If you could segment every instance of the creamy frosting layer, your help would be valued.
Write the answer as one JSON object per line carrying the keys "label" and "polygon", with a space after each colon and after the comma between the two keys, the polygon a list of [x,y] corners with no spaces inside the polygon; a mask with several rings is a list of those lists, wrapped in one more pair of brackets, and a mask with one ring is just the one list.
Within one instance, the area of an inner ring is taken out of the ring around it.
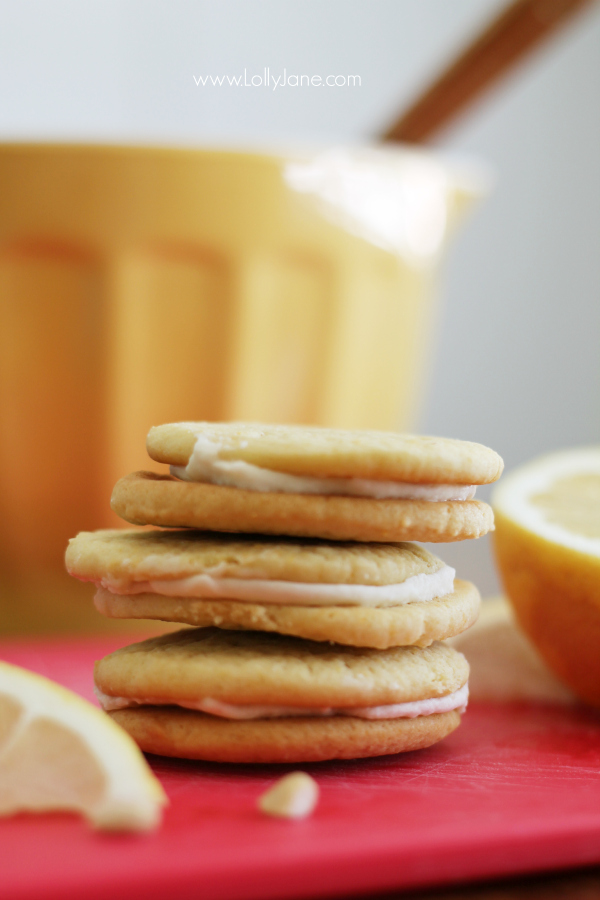
{"label": "creamy frosting layer", "polygon": [[107,576],[96,583],[113,594],[132,595],[143,593],[152,593],[164,596],[212,599],[227,599],[266,604],[304,606],[359,606],[378,607],[395,606],[415,602],[427,602],[452,593],[454,588],[455,569],[445,565],[435,573],[423,573],[410,577],[401,583],[385,585],[305,583],[260,579],[220,578],[204,573],[180,579],[161,579],[137,582],[125,581]]}
{"label": "creamy frosting layer", "polygon": [[476,486],[470,485],[435,484],[418,484],[348,478],[320,478],[294,475],[267,469],[242,461],[219,460],[220,445],[200,434],[186,467],[170,466],[172,476],[186,481],[207,483],[238,488],[250,491],[353,496],[377,499],[400,499],[423,500],[435,502],[448,501],[464,501],[474,498]]}
{"label": "creamy frosting layer", "polygon": [[135,698],[115,697],[105,694],[96,687],[95,691],[102,708],[108,711],[125,708],[154,705],[174,705],[220,717],[237,720],[247,720],[271,718],[348,716],[372,720],[402,718],[413,718],[456,710],[463,713],[468,704],[468,684],[464,684],[459,690],[441,697],[372,707],[314,708],[256,705],[233,705],[211,698],[201,698],[196,701],[167,701],[155,698]]}

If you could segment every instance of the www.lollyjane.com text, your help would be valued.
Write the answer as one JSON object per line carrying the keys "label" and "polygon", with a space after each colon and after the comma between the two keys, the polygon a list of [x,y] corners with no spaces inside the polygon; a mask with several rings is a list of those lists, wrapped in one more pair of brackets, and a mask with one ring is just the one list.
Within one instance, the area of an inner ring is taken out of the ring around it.
{"label": "www.lollyjane.com text", "polygon": [[288,73],[285,67],[282,73],[276,74],[272,73],[269,67],[264,67],[262,74],[250,74],[246,68],[241,75],[193,75],[193,79],[197,87],[242,87],[267,88],[274,91],[280,88],[289,87],[361,87],[361,75],[331,75],[325,76]]}

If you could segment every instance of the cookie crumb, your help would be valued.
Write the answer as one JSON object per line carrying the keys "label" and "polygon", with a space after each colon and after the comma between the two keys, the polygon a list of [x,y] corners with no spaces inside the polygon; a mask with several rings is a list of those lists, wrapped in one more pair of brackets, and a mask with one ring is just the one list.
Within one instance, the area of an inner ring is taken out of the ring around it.
{"label": "cookie crumb", "polygon": [[279,780],[263,794],[258,798],[258,807],[264,813],[272,816],[295,819],[304,818],[313,812],[317,804],[319,796],[319,786],[309,774],[299,771],[288,774]]}

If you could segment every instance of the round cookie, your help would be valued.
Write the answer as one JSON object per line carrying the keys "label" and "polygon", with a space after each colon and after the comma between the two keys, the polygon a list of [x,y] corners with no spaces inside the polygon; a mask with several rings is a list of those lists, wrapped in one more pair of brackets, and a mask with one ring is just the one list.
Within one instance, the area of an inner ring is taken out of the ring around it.
{"label": "round cookie", "polygon": [[244,533],[277,534],[335,540],[373,542],[397,542],[402,541],[447,542],[481,537],[493,528],[493,512],[487,504],[476,500],[432,502],[424,500],[376,499],[360,497],[275,493],[263,493],[197,482],[183,482],[171,476],[147,472],[137,472],[120,479],[115,486],[111,500],[111,508],[130,524]]}
{"label": "round cookie", "polygon": [[291,474],[317,477],[352,478],[432,484],[485,484],[496,480],[502,472],[503,462],[494,451],[480,444],[445,438],[399,434],[392,432],[362,431],[288,425],[268,425],[248,423],[183,422],[163,425],[150,429],[147,440],[147,450],[153,460],[177,466],[186,466],[199,436],[214,445],[219,460],[240,461],[263,468]]}
{"label": "round cookie", "polygon": [[443,562],[424,548],[412,543],[370,544],[343,542],[329,543],[318,540],[302,540],[280,537],[214,534],[210,532],[109,529],[92,532],[82,532],[70,540],[65,557],[66,567],[70,574],[81,579],[96,581],[107,579],[116,584],[126,585],[158,579],[182,579],[201,573],[210,573],[222,578],[265,579],[309,583],[386,585],[402,582],[414,575],[436,573],[444,566]]}
{"label": "round cookie", "polygon": [[454,711],[416,718],[369,721],[346,717],[330,718],[275,719],[252,721],[236,721],[221,719],[201,713],[173,707],[139,707],[112,711],[108,714],[128,732],[144,751],[167,756],[235,763],[287,763],[310,762],[338,759],[355,759],[423,749],[441,740],[460,725],[460,714]]}
{"label": "round cookie", "polygon": [[95,664],[95,682],[100,691],[112,697],[138,699],[151,698],[155,704],[193,703],[205,697],[228,704],[316,708],[380,706],[442,697],[455,692],[466,683],[469,669],[465,657],[445,644],[437,642],[426,648],[408,647],[377,650],[312,642],[278,634],[199,628],[170,633],[119,649]]}
{"label": "round cookie", "polygon": [[155,594],[117,595],[99,587],[95,597],[96,608],[104,615],[116,618],[156,619],[202,627],[215,626],[224,629],[246,629],[286,634],[315,641],[326,641],[355,646],[382,649],[392,647],[414,645],[422,647],[462,633],[477,620],[480,604],[479,592],[471,583],[456,579],[454,593],[431,601],[410,603],[395,607],[373,608],[350,606],[315,607],[249,603],[230,600],[209,600],[184,597],[169,597]]}

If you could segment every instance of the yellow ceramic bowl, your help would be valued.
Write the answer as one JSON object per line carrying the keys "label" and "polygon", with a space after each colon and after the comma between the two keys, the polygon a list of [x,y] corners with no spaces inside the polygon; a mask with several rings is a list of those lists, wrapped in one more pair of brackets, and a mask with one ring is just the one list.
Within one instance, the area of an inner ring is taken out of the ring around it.
{"label": "yellow ceramic bowl", "polygon": [[413,151],[337,150],[287,155],[130,147],[7,145],[0,147],[0,469],[2,572],[61,567],[66,539],[80,530],[113,523],[108,506],[113,481],[133,469],[149,467],[143,441],[150,425],[182,419],[240,419],[389,429],[411,427],[424,368],[436,267],[453,224],[478,195],[480,187],[427,154]]}

